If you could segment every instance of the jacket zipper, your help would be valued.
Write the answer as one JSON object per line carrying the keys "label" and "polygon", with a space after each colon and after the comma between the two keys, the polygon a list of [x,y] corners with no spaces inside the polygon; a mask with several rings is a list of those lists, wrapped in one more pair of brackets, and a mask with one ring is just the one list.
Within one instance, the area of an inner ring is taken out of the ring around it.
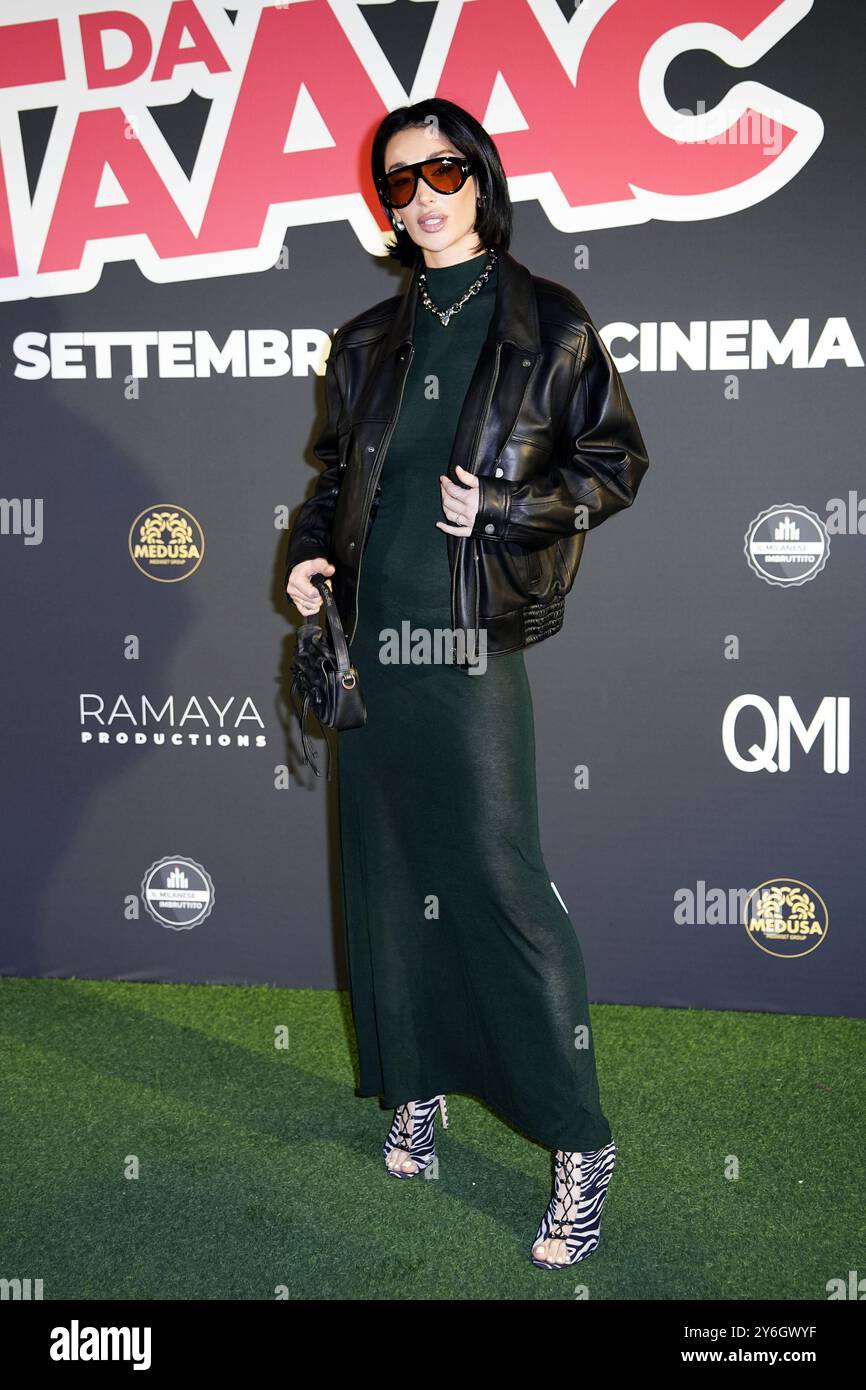
{"label": "jacket zipper", "polygon": [[[478,422],[473,443],[469,472],[474,474],[476,470],[478,445],[480,435],[487,418],[493,393],[498,376],[502,343],[497,341],[493,374],[488,389],[482,413]],[[476,582],[475,629],[475,657],[477,660],[480,627],[479,616],[478,552],[475,546],[474,557]],[[452,580],[452,630],[456,631],[456,586],[457,564],[461,550],[456,558]],[[464,545],[472,537],[460,537],[460,545]]]}
{"label": "jacket zipper", "polygon": [[474,658],[477,662],[479,658],[480,624],[479,622],[480,608],[480,587],[479,568],[478,551],[476,546],[473,552],[474,556],[476,597],[475,608],[475,629]]}
{"label": "jacket zipper", "polygon": [[364,554],[368,519],[367,512],[379,478],[392,434],[399,416],[406,382],[414,353],[414,341],[410,345],[406,365],[401,384],[397,407],[390,421],[373,468],[366,492],[362,514],[364,522],[360,543],[361,549],[359,554],[356,578],[355,605],[356,609],[355,620],[348,642],[353,640],[358,626],[359,616],[361,568]]}

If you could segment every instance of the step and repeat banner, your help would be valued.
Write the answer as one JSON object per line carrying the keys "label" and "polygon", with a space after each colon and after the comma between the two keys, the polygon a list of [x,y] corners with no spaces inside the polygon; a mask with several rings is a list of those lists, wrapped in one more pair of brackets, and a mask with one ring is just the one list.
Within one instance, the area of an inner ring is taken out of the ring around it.
{"label": "step and repeat banner", "polygon": [[282,592],[288,526],[315,484],[325,361],[337,326],[405,286],[405,274],[383,252],[388,223],[371,186],[369,142],[385,111],[436,94],[469,108],[497,141],[515,204],[515,258],[580,296],[619,366],[648,447],[651,466],[635,504],[590,535],[560,634],[525,653],[534,699],[542,840],[548,869],[584,947],[593,1001],[862,1016],[863,602],[866,549],[862,127],[863,6],[855,0],[510,0],[253,3],[0,2],[0,309],[2,328],[3,861],[2,974],[332,987],[345,984],[335,787],[305,766],[288,694],[298,615]]}

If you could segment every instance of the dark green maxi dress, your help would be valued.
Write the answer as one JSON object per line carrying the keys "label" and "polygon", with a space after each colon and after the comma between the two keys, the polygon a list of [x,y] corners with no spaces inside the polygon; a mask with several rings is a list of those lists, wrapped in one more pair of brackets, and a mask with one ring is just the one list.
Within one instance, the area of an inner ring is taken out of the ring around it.
{"label": "dark green maxi dress", "polygon": [[[541,1145],[571,1151],[596,1150],[611,1140],[611,1130],[600,1106],[582,953],[569,916],[551,884],[539,840],[532,699],[522,651],[488,656],[484,673],[468,675],[453,664],[388,664],[379,659],[383,629],[451,628],[450,574],[438,479],[447,469],[460,410],[492,316],[497,271],[445,326],[418,301],[414,352],[399,414],[381,473],[381,494],[362,558],[357,629],[351,647],[368,711],[366,725],[336,736],[343,896],[351,1002],[359,1055],[361,1097],[381,1094],[386,1107],[454,1092],[475,1095]],[[428,288],[434,303],[444,308],[459,298],[488,263],[484,253],[454,266],[428,270]]]}

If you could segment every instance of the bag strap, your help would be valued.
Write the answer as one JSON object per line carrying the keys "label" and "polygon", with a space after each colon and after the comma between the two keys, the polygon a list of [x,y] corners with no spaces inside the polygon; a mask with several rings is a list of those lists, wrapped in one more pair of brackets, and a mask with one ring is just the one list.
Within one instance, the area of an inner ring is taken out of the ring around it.
{"label": "bag strap", "polygon": [[351,662],[346,639],[335,600],[324,576],[315,572],[309,577],[312,584],[318,589],[324,600],[324,612],[327,619],[337,667],[337,677],[346,689],[354,686],[354,678],[351,674]]}

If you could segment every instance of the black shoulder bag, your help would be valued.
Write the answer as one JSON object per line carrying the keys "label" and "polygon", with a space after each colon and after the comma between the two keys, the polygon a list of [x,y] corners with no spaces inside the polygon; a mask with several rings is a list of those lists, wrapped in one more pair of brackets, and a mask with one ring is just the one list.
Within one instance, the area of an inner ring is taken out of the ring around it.
{"label": "black shoulder bag", "polygon": [[[309,579],[322,595],[324,612],[330,631],[330,638],[314,614],[299,627],[293,661],[291,694],[299,717],[304,758],[314,769],[316,776],[321,775],[315,764],[315,753],[309,745],[304,727],[310,706],[320,725],[343,731],[365,725],[367,713],[360,687],[357,669],[351,663],[348,647],[335,600],[325,579],[321,574],[312,574]],[[330,765],[326,778],[330,782]]]}

